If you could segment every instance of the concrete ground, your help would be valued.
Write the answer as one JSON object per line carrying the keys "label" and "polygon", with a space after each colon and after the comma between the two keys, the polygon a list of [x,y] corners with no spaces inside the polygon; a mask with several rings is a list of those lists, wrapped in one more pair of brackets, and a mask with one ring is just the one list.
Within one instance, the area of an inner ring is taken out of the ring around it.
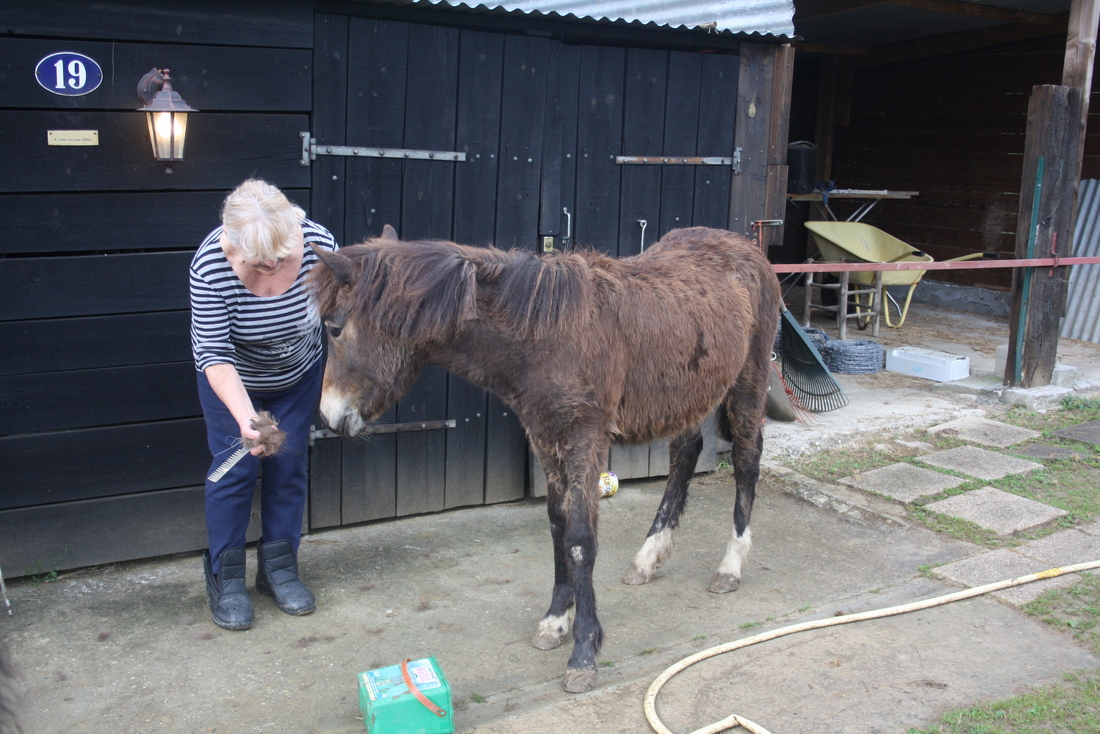
{"label": "concrete ground", "polygon": [[[318,612],[298,619],[281,614],[267,598],[254,593],[257,623],[247,632],[225,632],[209,622],[199,557],[189,555],[66,572],[54,581],[15,580],[7,588],[15,614],[0,616],[0,631],[18,668],[26,732],[251,732],[336,733],[364,731],[355,690],[358,672],[428,655],[435,655],[453,688],[457,731],[485,734],[560,732],[646,732],[641,703],[649,683],[671,663],[706,648],[792,623],[891,606],[1018,574],[1100,557],[1100,531],[1091,526],[1059,532],[1056,539],[1007,551],[990,551],[906,523],[901,503],[849,484],[812,483],[782,466],[793,457],[867,441],[888,441],[902,429],[932,426],[971,416],[995,420],[1005,409],[995,392],[965,392],[910,376],[886,373],[837,376],[852,403],[842,410],[814,415],[811,424],[768,424],[764,443],[768,467],[760,483],[753,521],[754,544],[740,591],[722,596],[705,590],[724,549],[732,516],[733,489],[719,476],[698,476],[673,556],[646,587],[626,587],[618,580],[643,538],[664,487],[661,481],[627,482],[615,496],[602,501],[596,593],[606,637],[597,689],[582,695],[565,694],[559,685],[570,647],[544,652],[527,643],[548,602],[553,569],[544,502],[537,499],[315,533],[303,541],[302,576],[318,596]],[[899,732],[931,722],[951,707],[1006,697],[1058,679],[1063,671],[1095,668],[1099,661],[1069,638],[1020,612],[1012,596],[977,598],[910,614],[794,635],[707,660],[674,678],[659,695],[658,712],[671,731],[688,732],[735,712],[775,732]],[[882,329],[883,344],[911,344],[970,356],[972,372],[992,371],[996,345],[1008,341],[1004,321],[915,305],[902,330]],[[1058,361],[1078,368],[1080,379],[1100,380],[1100,345],[1063,341]],[[920,570],[931,565],[942,572],[931,577]]]}

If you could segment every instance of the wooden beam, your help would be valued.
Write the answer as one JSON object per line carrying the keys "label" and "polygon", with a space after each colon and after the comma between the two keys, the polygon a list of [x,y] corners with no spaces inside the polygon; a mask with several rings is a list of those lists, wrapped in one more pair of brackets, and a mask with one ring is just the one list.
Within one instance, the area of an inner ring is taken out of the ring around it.
{"label": "wooden beam", "polygon": [[827,44],[809,43],[795,41],[791,44],[797,51],[803,54],[841,55],[864,56],[869,56],[872,50],[868,47],[844,46]]}
{"label": "wooden beam", "polygon": [[801,0],[795,5],[795,22],[883,5],[895,5],[943,13],[1018,23],[1049,24],[1052,20],[1052,15],[1006,9],[949,0]]}
{"label": "wooden beam", "polygon": [[[769,124],[770,131],[764,220],[781,221],[785,218],[788,169],[787,153],[789,142],[789,126],[795,50],[786,43],[776,49],[770,110],[771,120]],[[784,227],[780,226],[758,228],[761,248],[766,255],[771,245],[782,244]]]}
{"label": "wooden beam", "polygon": [[795,7],[794,22],[817,18],[890,3],[889,0],[799,0]]}
{"label": "wooden beam", "polygon": [[1043,25],[1031,24],[1009,24],[988,28],[872,47],[870,56],[846,58],[844,62],[852,67],[869,67],[959,53],[986,47],[1050,36],[1065,35],[1069,14],[1052,16],[1052,23]]}
{"label": "wooden beam", "polygon": [[1086,126],[1096,47],[1098,23],[1100,23],[1100,4],[1095,0],[1076,0],[1072,3],[1068,21],[1067,38],[1062,85],[1079,89],[1082,93],[1082,134]]}
{"label": "wooden beam", "polygon": [[819,181],[830,181],[837,112],[839,76],[839,65],[836,57],[828,56],[821,59],[819,71],[818,96],[815,135],[817,159],[816,164],[816,176]]}
{"label": "wooden beam", "polygon": [[[782,218],[786,203],[786,157],[794,50],[788,45],[773,45],[744,43],[741,48],[734,131],[734,174],[731,178],[727,229],[753,237],[753,221]],[[765,249],[777,233],[777,228],[771,227],[760,233]]]}
{"label": "wooden beam", "polygon": [[890,0],[890,4],[942,13],[981,18],[989,20],[1031,24],[1051,24],[1053,17],[1049,14],[1045,14],[999,8],[962,2],[954,2],[950,0]]}

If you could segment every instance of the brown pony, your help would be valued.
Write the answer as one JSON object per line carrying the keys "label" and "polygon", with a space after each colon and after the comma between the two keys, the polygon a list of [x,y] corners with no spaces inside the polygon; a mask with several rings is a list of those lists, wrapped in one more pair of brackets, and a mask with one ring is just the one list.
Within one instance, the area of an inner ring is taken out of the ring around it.
{"label": "brown pony", "polygon": [[354,437],[406,392],[423,366],[434,363],[496,394],[518,414],[548,480],[548,511],[554,548],[555,581],[551,603],[531,643],[546,650],[561,645],[569,631],[568,608],[575,604],[574,646],[563,684],[568,692],[586,691],[594,687],[603,632],[597,617],[591,573],[597,550],[598,484],[612,442],[643,443],[671,435],[670,472],[663,500],[647,537],[622,580],[628,584],[646,584],[669,553],[702,443],[700,424],[718,405],[719,433],[730,441],[737,493],[733,532],[709,590],[719,593],[737,590],[751,540],[749,527],[762,446],[762,420],[781,299],[777,280],[760,250],[741,235],[702,227],[673,230],[641,255],[618,260],[592,251],[538,256],[531,252],[469,247],[438,241],[402,242],[388,225],[382,237],[334,253],[317,252],[326,266],[313,269],[310,282],[331,340],[320,409],[332,430]]}

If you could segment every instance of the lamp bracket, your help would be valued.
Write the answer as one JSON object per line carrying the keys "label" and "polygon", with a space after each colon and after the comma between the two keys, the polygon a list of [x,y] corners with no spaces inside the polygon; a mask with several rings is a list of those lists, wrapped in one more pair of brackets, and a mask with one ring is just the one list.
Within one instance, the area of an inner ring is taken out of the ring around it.
{"label": "lamp bracket", "polygon": [[162,88],[166,78],[163,72],[159,69],[155,67],[142,77],[138,84],[137,91],[138,95],[144,106],[148,106],[153,99],[156,93]]}
{"label": "lamp bracket", "polygon": [[466,152],[384,148],[356,146],[317,145],[316,140],[307,132],[302,132],[302,156],[300,162],[301,166],[310,166],[312,161],[319,155],[380,158],[403,160],[432,160],[448,162],[465,162]]}

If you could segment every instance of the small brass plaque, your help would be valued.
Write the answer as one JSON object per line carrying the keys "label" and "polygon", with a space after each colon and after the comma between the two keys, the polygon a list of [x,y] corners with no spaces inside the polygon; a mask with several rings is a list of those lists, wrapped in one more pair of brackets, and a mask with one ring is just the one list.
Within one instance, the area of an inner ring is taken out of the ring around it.
{"label": "small brass plaque", "polygon": [[99,142],[98,130],[48,130],[48,146],[97,146]]}

